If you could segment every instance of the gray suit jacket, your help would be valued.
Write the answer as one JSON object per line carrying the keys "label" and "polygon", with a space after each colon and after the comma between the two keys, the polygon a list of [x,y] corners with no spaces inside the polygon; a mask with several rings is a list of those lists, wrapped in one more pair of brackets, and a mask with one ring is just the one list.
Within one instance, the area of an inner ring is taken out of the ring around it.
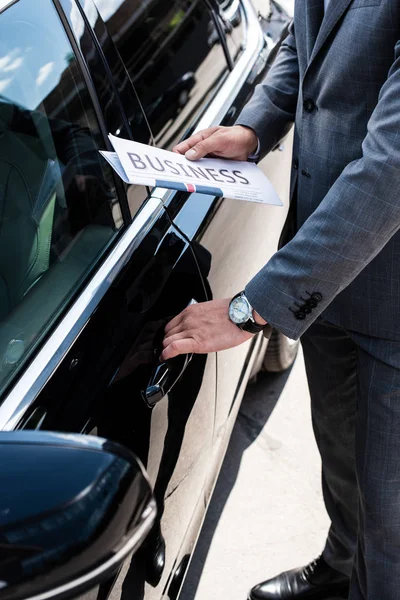
{"label": "gray suit jacket", "polygon": [[295,122],[294,148],[291,190],[297,189],[297,235],[281,249],[247,286],[246,292],[255,309],[277,329],[292,338],[298,338],[319,315],[341,326],[370,335],[400,340],[400,177],[400,0],[332,0],[320,28],[321,0],[296,0],[294,23],[273,67],[239,117],[238,122],[253,128],[259,137],[263,154],[273,148]]}

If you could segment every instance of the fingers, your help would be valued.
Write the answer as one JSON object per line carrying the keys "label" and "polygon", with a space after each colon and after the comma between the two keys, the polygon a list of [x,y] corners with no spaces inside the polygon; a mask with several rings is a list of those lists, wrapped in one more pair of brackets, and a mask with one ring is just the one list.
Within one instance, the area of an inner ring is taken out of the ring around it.
{"label": "fingers", "polygon": [[187,338],[191,338],[194,337],[190,331],[184,330],[186,331],[181,331],[177,333],[174,333],[171,335],[166,336],[163,341],[163,347],[165,348],[175,341]]}
{"label": "fingers", "polygon": [[187,334],[195,327],[195,323],[191,320],[188,321],[188,317],[182,317],[180,321],[173,327],[171,327],[168,331],[165,328],[165,333],[164,340],[183,333]]}
{"label": "fingers", "polygon": [[185,338],[174,341],[167,346],[163,351],[161,355],[161,360],[164,361],[171,359],[179,355],[184,354],[192,354],[196,352],[197,342],[193,338],[189,338],[185,337]]}
{"label": "fingers", "polygon": [[194,146],[203,140],[204,140],[212,135],[218,130],[219,126],[214,126],[201,131],[191,136],[187,139],[177,145],[173,149],[173,151],[180,154],[184,154]]}
{"label": "fingers", "polygon": [[171,335],[171,334],[176,328],[180,327],[184,317],[182,313],[179,314],[179,315],[175,317],[166,325],[165,330],[164,330],[166,335]]}
{"label": "fingers", "polygon": [[189,159],[193,160],[202,158],[208,154],[214,152],[211,147],[215,146],[215,143],[209,139],[221,128],[218,125],[201,131],[182,142],[173,148],[174,152],[184,155]]}
{"label": "fingers", "polygon": [[161,360],[167,360],[182,354],[204,354],[227,349],[243,343],[251,338],[253,334],[241,330],[229,321],[228,314],[230,299],[215,300],[201,303],[187,307],[181,314],[176,317],[167,325],[163,342],[164,349],[161,354]]}
{"label": "fingers", "polygon": [[174,151],[185,156],[188,160],[198,160],[207,156],[211,156],[236,160],[247,160],[247,158],[257,147],[258,140],[256,133],[251,129],[240,125],[229,127],[217,126],[206,129],[192,136],[187,140],[175,146]]}
{"label": "fingers", "polygon": [[185,309],[178,315],[171,320],[166,326],[164,330],[165,332],[165,338],[181,331],[191,329],[194,324],[194,319],[198,309],[198,304],[189,306]]}
{"label": "fingers", "polygon": [[180,315],[179,315],[170,321],[165,328],[165,336],[163,342],[163,351],[161,355],[161,360],[167,360],[181,354],[195,353],[197,345],[196,337],[194,330],[195,322],[192,314],[198,305],[187,307]]}

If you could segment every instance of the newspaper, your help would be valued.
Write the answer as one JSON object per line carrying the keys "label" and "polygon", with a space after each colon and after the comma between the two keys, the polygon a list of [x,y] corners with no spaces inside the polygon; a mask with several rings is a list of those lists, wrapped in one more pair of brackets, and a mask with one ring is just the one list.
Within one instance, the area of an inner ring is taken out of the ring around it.
{"label": "newspaper", "polygon": [[241,200],[279,206],[283,205],[269,180],[254,163],[214,158],[204,158],[197,161],[190,161],[182,155],[136,142],[118,138],[110,134],[109,138],[116,152],[101,151],[102,156],[106,159],[125,183],[173,189],[188,192],[195,192]]}

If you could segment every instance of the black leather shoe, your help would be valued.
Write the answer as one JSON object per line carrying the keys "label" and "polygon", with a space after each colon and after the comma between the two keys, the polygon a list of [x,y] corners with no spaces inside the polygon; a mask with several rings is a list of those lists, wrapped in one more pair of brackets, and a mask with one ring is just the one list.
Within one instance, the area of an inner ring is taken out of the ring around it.
{"label": "black leather shoe", "polygon": [[156,587],[159,584],[165,568],[166,548],[165,540],[161,531],[159,522],[150,533],[146,541],[147,558],[146,563],[146,580],[152,587]]}
{"label": "black leather shoe", "polygon": [[308,598],[318,600],[347,599],[349,591],[349,578],[336,570],[331,568],[321,556],[305,567],[295,569],[287,571],[254,587],[251,591],[249,596],[249,600],[283,600]]}

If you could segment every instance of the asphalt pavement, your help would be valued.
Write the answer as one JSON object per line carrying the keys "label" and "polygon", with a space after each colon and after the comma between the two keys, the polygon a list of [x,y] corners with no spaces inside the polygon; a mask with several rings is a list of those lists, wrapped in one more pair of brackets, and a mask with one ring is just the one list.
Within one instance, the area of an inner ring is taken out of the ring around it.
{"label": "asphalt pavement", "polygon": [[181,600],[210,600],[215,599],[246,600],[248,591],[253,585],[283,570],[309,562],[321,552],[328,527],[328,521],[323,505],[320,483],[320,460],[312,432],[309,401],[303,358],[301,352],[290,372],[274,375],[262,374],[256,383],[249,386],[243,401],[227,454],[181,596]]}

